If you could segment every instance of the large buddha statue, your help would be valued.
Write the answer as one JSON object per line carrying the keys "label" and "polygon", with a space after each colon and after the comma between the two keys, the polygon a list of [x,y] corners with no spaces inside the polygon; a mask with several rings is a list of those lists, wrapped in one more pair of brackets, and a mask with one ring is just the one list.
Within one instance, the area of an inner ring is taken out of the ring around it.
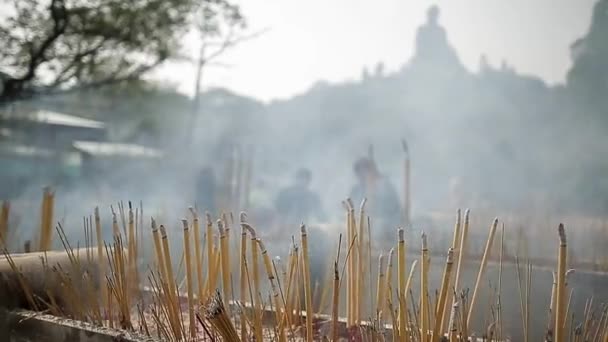
{"label": "large buddha statue", "polygon": [[449,45],[445,29],[438,22],[440,13],[439,9],[435,4],[427,10],[427,21],[423,26],[419,27],[416,36],[416,43],[413,63],[424,63],[452,65],[461,65],[453,48]]}

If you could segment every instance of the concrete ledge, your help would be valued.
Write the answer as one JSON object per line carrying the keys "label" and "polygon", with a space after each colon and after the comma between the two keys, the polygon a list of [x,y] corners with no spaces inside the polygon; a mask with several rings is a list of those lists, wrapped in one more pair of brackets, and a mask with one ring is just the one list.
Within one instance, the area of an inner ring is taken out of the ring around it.
{"label": "concrete ledge", "polygon": [[22,310],[9,311],[0,307],[0,336],[2,341],[17,342],[153,342],[157,340],[137,334],[124,331],[113,330],[94,326],[88,323]]}

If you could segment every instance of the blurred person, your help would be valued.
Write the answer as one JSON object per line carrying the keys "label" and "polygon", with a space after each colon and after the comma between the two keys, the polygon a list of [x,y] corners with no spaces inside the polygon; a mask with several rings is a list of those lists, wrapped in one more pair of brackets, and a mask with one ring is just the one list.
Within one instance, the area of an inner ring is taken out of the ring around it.
{"label": "blurred person", "polygon": [[383,240],[394,235],[401,222],[401,207],[398,194],[393,184],[378,171],[375,162],[368,158],[361,158],[355,162],[353,169],[357,179],[357,184],[353,186],[350,195],[356,210],[364,198],[367,198],[366,211],[371,218],[372,230],[372,234],[375,238]]}
{"label": "blurred person", "polygon": [[309,169],[301,168],[295,173],[294,184],[281,190],[278,195],[275,202],[275,206],[282,224],[297,225],[303,222],[306,223],[324,221],[326,218],[322,206],[320,198],[317,193],[310,190],[310,184],[312,180],[312,173]]}
{"label": "blurred person", "polygon": [[217,187],[216,180],[213,170],[209,167],[204,167],[199,173],[196,180],[195,191],[196,201],[196,205],[199,212],[200,213],[208,212],[214,215],[216,214],[216,191]]}

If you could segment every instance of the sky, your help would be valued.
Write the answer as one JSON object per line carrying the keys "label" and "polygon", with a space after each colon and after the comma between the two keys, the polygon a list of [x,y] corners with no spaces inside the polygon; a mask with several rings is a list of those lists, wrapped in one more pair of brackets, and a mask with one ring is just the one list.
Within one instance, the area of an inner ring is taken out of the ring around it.
{"label": "sky", "polygon": [[[319,80],[337,82],[359,79],[364,67],[372,68],[377,62],[383,62],[387,71],[398,70],[412,54],[416,28],[425,22],[426,9],[433,4],[439,5],[441,12],[440,23],[447,29],[448,38],[467,68],[475,72],[481,54],[486,54],[491,65],[498,66],[504,59],[520,73],[537,75],[550,84],[562,83],[570,64],[569,45],[587,31],[594,0],[446,0],[442,1],[412,0],[240,0],[242,11],[248,20],[250,32],[267,29],[260,37],[243,43],[222,55],[221,66],[209,67],[204,71],[203,88],[226,87],[238,93],[266,101],[286,98],[304,92]],[[172,63],[159,70],[157,77],[176,86],[180,91],[192,95],[194,87],[194,69],[193,65]],[[197,40],[186,38],[183,43],[189,48],[196,49]]]}

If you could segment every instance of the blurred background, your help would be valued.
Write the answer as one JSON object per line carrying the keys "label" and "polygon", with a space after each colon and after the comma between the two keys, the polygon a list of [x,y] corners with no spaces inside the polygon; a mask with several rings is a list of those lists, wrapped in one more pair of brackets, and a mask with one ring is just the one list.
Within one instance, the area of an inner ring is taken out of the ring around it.
{"label": "blurred background", "polygon": [[[553,233],[560,220],[574,227],[574,257],[593,268],[604,268],[608,257],[601,247],[608,242],[608,96],[608,0],[537,0],[379,1],[145,0],[28,0],[0,2],[0,198],[16,202],[13,220],[23,238],[35,230],[42,186],[51,185],[57,192],[57,215],[74,234],[80,234],[82,215],[100,205],[109,221],[109,206],[119,200],[142,202],[147,214],[177,223],[189,204],[213,213],[247,210],[258,226],[290,236],[302,220],[334,233],[343,226],[343,199],[368,197],[375,229],[391,236],[398,225],[413,233],[423,230],[435,232],[432,239],[443,248],[450,241],[456,208],[471,208],[482,247],[491,218],[499,215],[512,233],[511,254]],[[530,257],[552,259],[552,247],[525,248]],[[372,195],[365,177],[382,181]]]}

